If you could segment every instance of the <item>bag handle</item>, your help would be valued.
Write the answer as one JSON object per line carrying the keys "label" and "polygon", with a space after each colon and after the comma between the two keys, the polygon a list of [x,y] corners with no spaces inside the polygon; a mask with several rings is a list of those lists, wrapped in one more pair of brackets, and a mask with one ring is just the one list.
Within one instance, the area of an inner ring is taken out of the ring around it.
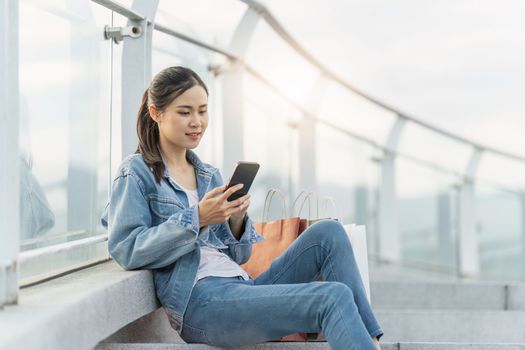
{"label": "bag handle", "polygon": [[338,214],[339,214],[338,211],[336,203],[334,198],[330,196],[323,196],[321,200],[324,205],[325,210],[328,206],[330,203],[333,210],[334,215],[335,214],[334,219],[335,217],[338,221],[342,222],[342,221]]}
{"label": "bag handle", "polygon": [[[304,197],[302,201],[298,212],[297,214],[299,217],[307,200],[308,202],[308,219],[310,220],[312,219],[311,210],[312,205],[311,204],[311,197],[314,196],[318,198],[317,194],[312,191],[304,190],[300,192],[300,193],[295,199],[292,206],[292,213],[296,212],[295,211],[295,208],[298,201],[303,195]],[[319,204],[317,199],[316,204],[316,212],[318,218],[319,216]]]}
{"label": "bag handle", "polygon": [[271,203],[275,194],[277,194],[280,199],[281,203],[281,214],[282,218],[287,218],[286,203],[285,197],[283,194],[278,188],[272,188],[267,192],[264,204],[264,207],[262,217],[262,221],[260,222],[265,222],[267,219]]}

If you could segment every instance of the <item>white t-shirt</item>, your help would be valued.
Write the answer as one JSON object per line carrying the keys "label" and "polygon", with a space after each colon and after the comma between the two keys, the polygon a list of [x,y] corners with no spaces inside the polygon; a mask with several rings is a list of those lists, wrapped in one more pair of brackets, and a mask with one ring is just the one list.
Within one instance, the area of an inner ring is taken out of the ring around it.
{"label": "white t-shirt", "polygon": [[[249,275],[234,261],[229,256],[215,248],[204,246],[200,246],[200,250],[201,256],[196,278],[194,284],[199,280],[205,277],[211,276],[230,277],[240,276],[247,280],[249,279]],[[198,194],[196,189],[192,190],[188,189],[177,183],[186,194],[188,199],[189,207],[197,205],[199,201]]]}

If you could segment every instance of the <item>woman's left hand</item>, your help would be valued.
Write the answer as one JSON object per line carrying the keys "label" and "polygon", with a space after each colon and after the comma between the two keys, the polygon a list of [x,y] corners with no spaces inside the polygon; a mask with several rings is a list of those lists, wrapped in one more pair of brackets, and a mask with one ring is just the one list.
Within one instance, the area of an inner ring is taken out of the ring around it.
{"label": "woman's left hand", "polygon": [[239,209],[238,210],[230,216],[230,222],[235,223],[242,223],[243,220],[246,214],[250,204],[250,199],[249,201],[250,195],[248,194],[238,199],[240,201],[240,205],[235,209]]}

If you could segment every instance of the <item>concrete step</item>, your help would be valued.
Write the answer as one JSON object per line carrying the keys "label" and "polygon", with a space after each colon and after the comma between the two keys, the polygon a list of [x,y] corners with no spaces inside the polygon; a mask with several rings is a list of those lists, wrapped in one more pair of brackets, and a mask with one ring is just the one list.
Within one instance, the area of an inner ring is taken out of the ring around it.
{"label": "concrete step", "polygon": [[525,284],[508,284],[484,282],[423,282],[419,281],[411,282],[375,281],[371,283],[371,300],[374,308],[389,309],[438,309],[499,310],[525,310]]}
{"label": "concrete step", "polygon": [[406,281],[411,282],[415,281],[428,282],[432,281],[443,282],[458,282],[463,281],[466,279],[451,275],[453,274],[415,267],[405,266],[394,264],[389,264],[379,263],[373,260],[369,260],[369,275],[371,281]]}
{"label": "concrete step", "polygon": [[[212,350],[225,349],[223,348],[200,344],[114,344],[99,344],[94,350],[123,350],[127,349],[134,350],[184,350]],[[288,342],[286,343],[264,343],[241,347],[239,348],[228,348],[228,350],[331,350],[327,342],[310,342],[306,343],[300,342]],[[398,349],[395,344],[390,344],[389,346],[382,348],[386,350],[393,350]]]}
{"label": "concrete step", "polygon": [[525,343],[525,311],[486,311],[464,310],[376,310],[376,315],[385,333],[382,340],[386,342],[437,342],[480,343]]}
{"label": "concrete step", "polygon": [[[478,350],[525,350],[525,344],[510,344],[506,343],[502,344],[458,343],[382,343],[382,350]],[[100,344],[95,350],[188,350],[216,350],[221,348],[200,344],[146,344],[114,343],[112,344]],[[271,343],[257,344],[252,346],[248,346],[230,350],[329,350],[330,348],[328,344],[324,342],[322,343],[285,343],[279,344]]]}

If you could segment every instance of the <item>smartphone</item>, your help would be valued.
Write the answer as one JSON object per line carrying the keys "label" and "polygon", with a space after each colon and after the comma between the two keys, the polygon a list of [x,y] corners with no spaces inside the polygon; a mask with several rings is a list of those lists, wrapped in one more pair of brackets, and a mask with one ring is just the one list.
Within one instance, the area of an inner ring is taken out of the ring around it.
{"label": "smartphone", "polygon": [[232,201],[241,197],[247,194],[259,169],[260,165],[258,163],[252,162],[239,161],[236,166],[229,182],[226,189],[241,183],[244,185],[243,188],[235,192],[228,197],[226,201]]}

